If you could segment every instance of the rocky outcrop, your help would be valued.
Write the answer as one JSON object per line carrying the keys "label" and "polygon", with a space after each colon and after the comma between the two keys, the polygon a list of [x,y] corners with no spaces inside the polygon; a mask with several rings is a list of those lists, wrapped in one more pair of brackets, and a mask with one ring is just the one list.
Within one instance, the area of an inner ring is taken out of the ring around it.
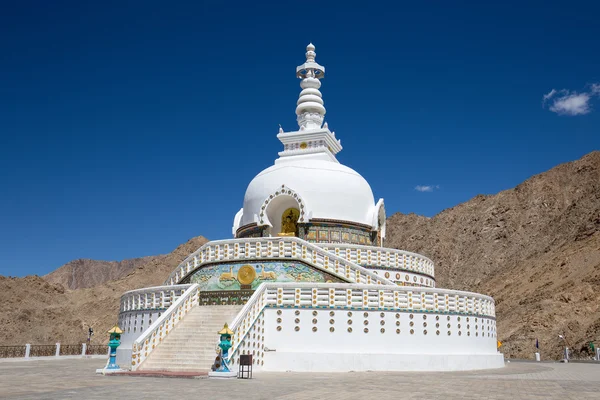
{"label": "rocky outcrop", "polygon": [[69,289],[76,289],[93,287],[108,281],[115,280],[127,275],[138,267],[157,261],[166,256],[152,256],[148,257],[138,258],[119,261],[103,261],[87,259],[79,259],[69,262],[43,277],[47,281],[53,283],[60,284]]}

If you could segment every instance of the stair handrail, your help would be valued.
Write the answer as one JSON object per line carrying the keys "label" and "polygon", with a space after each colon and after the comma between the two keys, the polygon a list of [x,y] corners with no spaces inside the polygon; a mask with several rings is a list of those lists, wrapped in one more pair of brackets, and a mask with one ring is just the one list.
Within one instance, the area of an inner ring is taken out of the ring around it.
{"label": "stair handrail", "polygon": [[174,327],[178,324],[181,319],[195,307],[199,306],[199,284],[192,284],[168,309],[163,312],[161,316],[146,329],[132,344],[132,371],[137,370],[153,351],[164,339]]}
{"label": "stair handrail", "polygon": [[234,333],[232,350],[229,353],[229,360],[234,360],[234,355],[237,351],[246,333],[248,332],[254,321],[262,311],[266,305],[266,302],[263,302],[256,314],[252,323],[247,324],[246,332],[242,332],[239,330],[241,322],[245,319],[251,309],[263,295],[266,291],[267,287],[274,284],[269,282],[262,282],[237,315],[229,326]]}
{"label": "stair handrail", "polygon": [[[348,266],[354,273],[358,272],[374,284],[389,285],[396,285],[394,282],[365,268],[360,265],[335,254],[305,240],[295,237],[263,237],[257,238],[229,239],[207,242],[181,262],[173,271],[165,281],[165,285],[172,285],[177,284],[183,278],[199,268],[203,265],[213,263],[217,261],[239,261],[252,260],[253,258],[239,256],[238,258],[232,257],[226,257],[202,261],[196,263],[195,257],[206,249],[212,246],[230,245],[250,243],[254,243],[273,242],[273,243],[288,242],[295,243],[301,246],[305,246],[312,251],[321,252],[335,265],[335,262]],[[318,268],[335,276],[341,275],[332,268],[328,269],[319,266]],[[312,261],[306,259],[300,254],[289,258],[300,260],[312,264]],[[192,268],[186,268],[190,263],[195,264]],[[266,257],[260,256],[254,258],[263,260]],[[366,284],[362,282],[354,282],[360,284]],[[350,279],[343,276],[341,277],[345,279]]]}

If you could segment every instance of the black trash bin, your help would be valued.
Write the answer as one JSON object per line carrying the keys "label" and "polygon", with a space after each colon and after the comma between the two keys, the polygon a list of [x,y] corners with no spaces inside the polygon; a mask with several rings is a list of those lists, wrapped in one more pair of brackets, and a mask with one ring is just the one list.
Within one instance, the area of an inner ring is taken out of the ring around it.
{"label": "black trash bin", "polygon": [[238,374],[238,378],[245,379],[251,379],[252,377],[252,363],[253,365],[252,355],[240,355],[240,358]]}

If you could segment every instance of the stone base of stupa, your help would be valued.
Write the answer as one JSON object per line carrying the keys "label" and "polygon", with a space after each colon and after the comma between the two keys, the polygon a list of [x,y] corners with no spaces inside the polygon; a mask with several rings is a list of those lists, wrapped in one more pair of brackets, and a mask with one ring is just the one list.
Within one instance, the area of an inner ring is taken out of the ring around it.
{"label": "stone base of stupa", "polygon": [[237,378],[237,373],[232,371],[227,372],[221,371],[212,371],[208,373],[209,378],[219,378],[224,379]]}
{"label": "stone base of stupa", "polygon": [[115,369],[99,368],[101,369],[96,369],[96,373],[105,375],[110,374],[127,372],[127,370],[121,369]]}

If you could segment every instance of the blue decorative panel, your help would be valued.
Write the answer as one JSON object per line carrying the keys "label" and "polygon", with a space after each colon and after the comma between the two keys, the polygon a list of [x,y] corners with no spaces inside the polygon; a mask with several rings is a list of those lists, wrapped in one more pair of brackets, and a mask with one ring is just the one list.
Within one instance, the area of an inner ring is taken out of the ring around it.
{"label": "blue decorative panel", "polygon": [[196,283],[200,285],[200,290],[205,291],[215,291],[249,289],[254,290],[263,282],[341,282],[341,280],[331,275],[299,262],[269,261],[263,262],[235,263],[229,263],[215,264],[204,267],[192,274],[189,279],[189,283]]}

